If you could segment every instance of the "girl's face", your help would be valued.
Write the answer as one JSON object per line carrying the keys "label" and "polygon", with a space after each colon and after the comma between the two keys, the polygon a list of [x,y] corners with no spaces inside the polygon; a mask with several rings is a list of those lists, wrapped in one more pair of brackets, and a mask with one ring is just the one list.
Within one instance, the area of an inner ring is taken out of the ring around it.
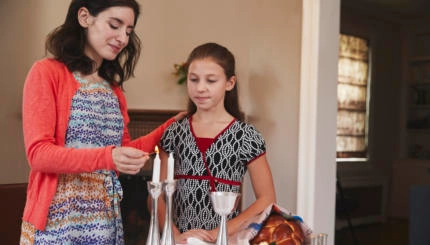
{"label": "girl's face", "polygon": [[92,59],[99,65],[100,65],[103,59],[110,60],[114,60],[117,56],[128,44],[130,35],[134,28],[134,21],[135,17],[133,9],[128,7],[122,7],[118,6],[109,8],[101,12],[96,16],[91,16],[86,8],[81,8],[78,13],[78,17],[81,25],[86,28],[87,42],[85,46],[85,54]]}
{"label": "girl's face", "polygon": [[233,89],[236,81],[235,75],[228,79],[225,74],[224,69],[210,58],[205,58],[203,59],[198,59],[191,62],[188,69],[187,84],[188,95],[197,107],[197,110],[204,110],[206,111],[220,109],[224,110],[224,102],[225,92]]}

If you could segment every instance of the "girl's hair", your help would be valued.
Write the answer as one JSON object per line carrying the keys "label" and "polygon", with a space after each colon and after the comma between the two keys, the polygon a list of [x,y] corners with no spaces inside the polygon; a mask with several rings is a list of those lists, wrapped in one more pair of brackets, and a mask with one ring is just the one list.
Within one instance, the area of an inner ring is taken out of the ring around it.
{"label": "girl's hair", "polygon": [[[84,74],[89,74],[94,71],[95,66],[95,62],[84,54],[84,50],[87,40],[85,29],[78,23],[78,10],[82,7],[86,7],[92,16],[96,16],[101,12],[111,7],[119,6],[124,7],[130,7],[134,12],[135,17],[134,24],[135,26],[140,13],[140,5],[134,0],[72,0],[64,23],[52,31],[48,36],[45,44],[46,52],[50,52],[56,59],[64,63],[70,71],[78,71]],[[130,35],[128,44],[117,56],[114,60],[103,60],[98,72],[100,76],[113,85],[117,85],[122,88],[123,82],[134,75],[134,70],[140,54],[141,48],[141,43],[139,38],[134,31]]]}
{"label": "girl's hair", "polygon": [[[185,70],[188,77],[188,70],[189,66],[194,60],[198,60],[208,58],[212,60],[222,67],[226,76],[227,80],[236,75],[235,72],[235,59],[233,54],[226,48],[216,43],[205,43],[195,48],[190,54],[185,64]],[[240,109],[238,97],[238,87],[237,82],[232,90],[226,92],[224,100],[224,106],[228,113],[240,120],[243,120],[243,114]],[[195,113],[197,109],[195,104],[189,98],[188,105],[188,112],[190,116]]]}

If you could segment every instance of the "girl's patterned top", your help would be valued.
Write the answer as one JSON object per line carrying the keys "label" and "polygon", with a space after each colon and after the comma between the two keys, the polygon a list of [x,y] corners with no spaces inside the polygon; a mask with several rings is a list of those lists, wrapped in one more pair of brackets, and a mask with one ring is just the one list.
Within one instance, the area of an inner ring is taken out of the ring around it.
{"label": "girl's patterned top", "polygon": [[[209,194],[211,191],[240,192],[240,186],[247,169],[247,165],[254,160],[265,153],[265,143],[260,133],[251,125],[234,119],[226,128],[215,137],[209,146],[206,151],[202,152],[197,142],[197,138],[192,129],[192,117],[174,123],[166,130],[162,138],[160,145],[166,152],[174,152],[175,160],[175,179],[177,179],[176,191],[173,197],[173,219],[181,233],[191,229],[203,229],[210,230],[216,228],[219,224],[220,220],[220,216],[213,210]],[[228,218],[230,219],[238,215],[238,210],[235,210]]]}
{"label": "girl's patterned top", "polygon": [[[49,209],[47,226],[44,231],[36,230],[34,236],[34,244],[124,244],[122,223],[119,203],[122,197],[122,191],[120,183],[115,172],[111,170],[98,170],[92,173],[70,174],[60,174],[56,193]],[[120,109],[118,99],[107,82],[89,82],[81,78],[78,73],[74,73],[75,79],[80,83],[80,87],[72,100],[72,107],[66,137],[66,148],[93,148],[111,145],[120,146],[122,141],[124,124]],[[23,229],[28,229],[28,223]],[[22,237],[32,237],[30,234]],[[25,241],[20,241],[25,245]]]}

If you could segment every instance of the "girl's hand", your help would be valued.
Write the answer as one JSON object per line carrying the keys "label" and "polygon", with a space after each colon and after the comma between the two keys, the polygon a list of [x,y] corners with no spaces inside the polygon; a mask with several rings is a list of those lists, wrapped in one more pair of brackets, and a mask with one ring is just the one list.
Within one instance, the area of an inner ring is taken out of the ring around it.
{"label": "girl's hand", "polygon": [[187,244],[187,239],[193,237],[191,238],[196,238],[206,242],[212,242],[210,243],[216,242],[216,240],[217,236],[211,233],[213,232],[202,229],[195,229],[193,230],[189,230],[177,236],[175,236],[175,239],[176,243],[181,244]]}
{"label": "girl's hand", "polygon": [[116,147],[118,148],[113,148],[112,153],[112,158],[115,165],[118,171],[123,173],[128,174],[134,175],[138,173],[145,164],[149,158],[148,154],[138,149],[130,147]]}

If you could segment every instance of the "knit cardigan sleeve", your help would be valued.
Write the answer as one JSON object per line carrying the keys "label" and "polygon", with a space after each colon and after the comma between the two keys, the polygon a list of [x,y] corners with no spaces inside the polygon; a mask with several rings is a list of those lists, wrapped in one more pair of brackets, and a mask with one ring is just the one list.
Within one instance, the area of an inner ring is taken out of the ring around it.
{"label": "knit cardigan sleeve", "polygon": [[73,79],[73,76],[63,64],[54,60],[49,59],[45,59],[35,63],[28,73],[24,86],[23,93],[23,124],[24,140],[27,158],[32,171],[48,173],[73,173],[90,172],[100,169],[115,169],[111,155],[112,146],[90,149],[76,149],[64,147],[66,131],[69,118],[72,98],[79,86],[77,82]]}

